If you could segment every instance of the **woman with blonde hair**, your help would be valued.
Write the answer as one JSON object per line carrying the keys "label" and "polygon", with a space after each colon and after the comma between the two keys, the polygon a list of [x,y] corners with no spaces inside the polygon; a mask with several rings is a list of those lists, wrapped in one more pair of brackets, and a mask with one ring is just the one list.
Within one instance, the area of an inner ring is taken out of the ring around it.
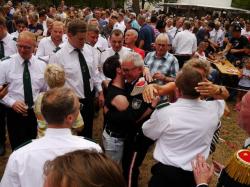
{"label": "woman with blonde hair", "polygon": [[[45,70],[44,77],[47,84],[50,89],[58,87],[63,87],[65,83],[65,73],[62,67],[56,64],[48,64]],[[40,93],[36,100],[34,110],[37,118],[38,124],[38,130],[37,134],[38,138],[40,138],[45,135],[44,134],[47,128],[47,124],[45,120],[42,115],[41,110],[41,103],[44,93],[43,91],[42,93]],[[75,133],[81,130],[82,129],[84,124],[81,114],[79,113],[78,117],[72,127],[72,132]]]}

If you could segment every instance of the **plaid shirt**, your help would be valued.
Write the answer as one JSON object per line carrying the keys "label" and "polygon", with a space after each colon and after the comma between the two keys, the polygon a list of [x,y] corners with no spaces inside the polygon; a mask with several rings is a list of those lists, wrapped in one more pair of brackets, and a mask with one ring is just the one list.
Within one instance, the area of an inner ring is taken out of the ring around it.
{"label": "plaid shirt", "polygon": [[156,58],[155,51],[153,52],[148,53],[144,60],[144,62],[145,66],[149,68],[152,75],[157,72],[160,72],[166,76],[171,77],[176,77],[176,75],[179,70],[179,66],[178,61],[175,56],[167,52],[166,53],[162,58]]}

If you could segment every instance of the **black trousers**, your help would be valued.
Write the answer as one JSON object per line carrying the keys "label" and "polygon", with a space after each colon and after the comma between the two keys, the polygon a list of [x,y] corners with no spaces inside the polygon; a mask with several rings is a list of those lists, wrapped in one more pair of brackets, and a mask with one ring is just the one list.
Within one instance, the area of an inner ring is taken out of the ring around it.
{"label": "black trousers", "polygon": [[151,187],[195,187],[196,185],[192,171],[186,171],[180,168],[179,168],[172,166],[165,165],[161,163],[158,163],[154,165],[151,170],[152,176],[149,182],[148,186]]}
{"label": "black trousers", "polygon": [[28,109],[28,114],[27,116],[23,116],[23,115],[16,112],[13,109],[9,108],[7,110],[7,126],[10,142],[12,150],[16,149],[18,147],[28,141],[37,137],[37,120],[34,112],[33,109]]}
{"label": "black trousers", "polygon": [[0,145],[4,145],[6,140],[6,107],[2,104],[0,104]]}
{"label": "black trousers", "polygon": [[125,139],[124,146],[124,151],[122,160],[123,174],[126,181],[127,181],[128,187],[137,187],[138,185],[138,179],[140,174],[140,170],[139,169],[146,155],[149,148],[154,142],[154,141],[150,139],[143,135],[143,134],[140,128],[139,132],[135,132],[129,133],[128,137]]}
{"label": "black trousers", "polygon": [[93,125],[94,111],[94,97],[88,97],[90,98],[80,99],[79,98],[79,102],[83,104],[83,108],[80,111],[81,114],[83,118],[84,123],[84,127],[83,129],[78,135],[89,138],[93,139],[92,138]]}
{"label": "black trousers", "polygon": [[176,59],[177,58],[179,65],[179,69],[181,69],[185,62],[189,60],[191,57],[192,56],[185,55],[181,56],[183,55],[175,55]]}

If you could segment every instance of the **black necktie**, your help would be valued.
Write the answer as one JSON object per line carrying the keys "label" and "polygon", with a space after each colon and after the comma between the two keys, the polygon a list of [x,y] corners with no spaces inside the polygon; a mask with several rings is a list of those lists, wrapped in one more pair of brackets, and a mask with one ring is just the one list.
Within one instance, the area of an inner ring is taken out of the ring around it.
{"label": "black necktie", "polygon": [[114,56],[120,57],[120,56],[118,52],[115,52]]}
{"label": "black necktie", "polygon": [[177,29],[176,30],[174,37],[175,39],[176,34],[180,31]]}
{"label": "black necktie", "polygon": [[25,102],[28,106],[28,108],[32,108],[33,104],[34,104],[33,99],[32,89],[31,80],[30,74],[28,66],[29,61],[27,60],[25,60],[24,63],[23,80],[24,96]]}
{"label": "black necktie", "polygon": [[3,42],[4,41],[0,41],[0,58],[1,60],[4,56],[5,57],[4,47]]}
{"label": "black necktie", "polygon": [[81,49],[75,49],[76,52],[77,50],[79,59],[82,75],[82,77],[84,85],[84,91],[85,97],[90,97],[91,95],[90,82],[89,84],[90,75],[88,67],[85,59],[81,51],[79,50]]}

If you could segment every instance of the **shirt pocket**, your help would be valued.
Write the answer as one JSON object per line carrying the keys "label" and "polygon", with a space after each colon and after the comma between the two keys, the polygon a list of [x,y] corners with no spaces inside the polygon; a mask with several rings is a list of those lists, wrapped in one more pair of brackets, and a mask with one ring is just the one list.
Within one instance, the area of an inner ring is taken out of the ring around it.
{"label": "shirt pocket", "polygon": [[37,74],[32,76],[31,74],[31,79],[33,91],[34,90],[38,92],[40,92],[45,86],[44,75],[42,74]]}
{"label": "shirt pocket", "polygon": [[6,81],[10,83],[9,91],[10,90],[19,90],[23,89],[23,75],[21,74],[15,74],[17,73],[13,74],[11,73],[8,80]]}

